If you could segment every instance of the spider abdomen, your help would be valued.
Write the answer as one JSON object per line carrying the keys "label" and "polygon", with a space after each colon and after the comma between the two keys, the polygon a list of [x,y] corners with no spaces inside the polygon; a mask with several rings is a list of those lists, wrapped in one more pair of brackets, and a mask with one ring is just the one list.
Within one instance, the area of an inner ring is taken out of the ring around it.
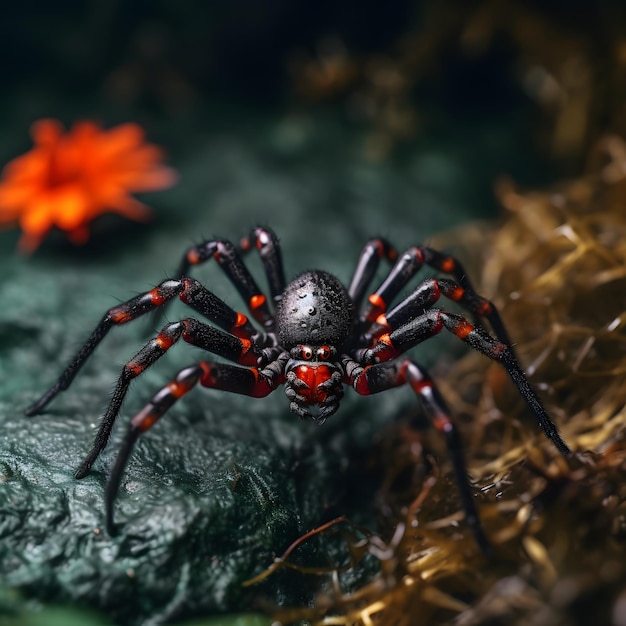
{"label": "spider abdomen", "polygon": [[280,342],[287,350],[299,344],[321,345],[326,344],[341,348],[349,336],[353,321],[353,308],[351,299],[344,285],[335,276],[323,271],[308,271],[299,275],[287,285],[276,311],[276,328]]}

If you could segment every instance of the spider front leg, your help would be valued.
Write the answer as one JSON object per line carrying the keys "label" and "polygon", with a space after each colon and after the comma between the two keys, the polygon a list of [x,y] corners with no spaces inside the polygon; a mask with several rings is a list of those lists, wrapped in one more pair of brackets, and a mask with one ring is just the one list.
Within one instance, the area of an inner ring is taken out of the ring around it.
{"label": "spider front leg", "polygon": [[128,323],[160,307],[177,296],[186,304],[203,315],[223,329],[242,338],[249,339],[257,333],[245,315],[237,312],[194,279],[186,278],[178,280],[166,280],[153,289],[110,309],[104,316],[88,339],[63,372],[55,384],[34,403],[24,411],[29,417],[40,412],[58,393],[67,389],[82,366],[111,329],[115,326]]}
{"label": "spider front leg", "polygon": [[491,547],[484,533],[475,504],[472,489],[468,478],[460,435],[451,418],[450,413],[442,396],[425,370],[411,359],[398,360],[363,366],[354,361],[349,360],[343,363],[349,373],[348,381],[360,395],[368,395],[381,392],[408,383],[421,401],[429,418],[435,427],[443,436],[452,462],[454,473],[467,523],[481,551],[488,556],[491,552]]}
{"label": "spider front leg", "polygon": [[552,442],[562,455],[566,457],[571,456],[571,451],[560,435],[556,426],[549,416],[540,400],[529,383],[514,354],[508,345],[491,337],[482,327],[470,323],[461,316],[438,309],[432,309],[388,333],[381,335],[371,348],[363,351],[363,358],[366,363],[384,362],[395,358],[407,350],[446,329],[471,347],[493,360],[501,363],[526,402],[535,415],[544,433]]}
{"label": "spider front leg", "polygon": [[364,344],[369,345],[374,338],[401,326],[407,323],[433,306],[442,296],[457,303],[473,315],[475,319],[484,318],[488,319],[498,339],[512,350],[509,338],[495,305],[475,292],[450,279],[434,278],[423,281],[409,296],[386,313],[380,314],[364,334],[362,340]]}
{"label": "spider front leg", "polygon": [[374,336],[381,325],[386,326],[385,314],[391,302],[424,265],[452,275],[455,281],[441,279],[435,281],[436,295],[426,293],[426,301],[422,302],[424,288],[431,281],[427,281],[402,303],[394,308],[394,313],[397,317],[396,324],[402,324],[429,307],[442,295],[457,302],[472,314],[475,320],[482,318],[487,319],[498,339],[513,351],[512,344],[495,306],[489,301],[477,294],[460,262],[454,258],[430,248],[422,246],[414,246],[403,253],[379,288],[369,296],[367,306],[360,317],[363,325],[378,323],[367,336]]}
{"label": "spider front leg", "polygon": [[355,310],[359,309],[366,290],[380,264],[380,261],[384,258],[391,262],[395,262],[398,255],[394,247],[386,240],[382,238],[378,238],[368,241],[365,245],[361,253],[351,280],[348,292],[353,303]]}
{"label": "spider front leg", "polygon": [[[267,300],[251,274],[243,262],[237,248],[228,240],[213,240],[204,242],[188,249],[181,262],[177,275],[181,277],[188,275],[192,266],[196,266],[213,259],[217,261],[219,265],[246,303],[252,317],[266,329],[273,327],[274,320],[269,308]],[[276,274],[273,278],[278,282],[271,286],[273,291],[278,288],[280,281],[284,282],[282,275],[282,263],[279,256],[276,260]],[[274,234],[273,240],[277,240]]]}
{"label": "spider front leg", "polygon": [[192,318],[187,318],[180,321],[166,325],[156,337],[145,345],[134,357],[125,364],[119,377],[106,412],[102,419],[91,450],[80,464],[75,473],[77,480],[85,477],[109,440],[113,427],[131,382],[164,355],[181,337],[185,342],[242,365],[256,365],[260,354],[250,339],[237,337]]}
{"label": "spider front leg", "polygon": [[280,301],[286,284],[283,266],[281,251],[278,239],[273,230],[263,227],[256,227],[251,230],[248,236],[241,239],[239,244],[243,253],[247,252],[253,248],[257,249],[264,267],[273,301],[276,304]]}
{"label": "spider front leg", "polygon": [[114,504],[125,468],[137,439],[157,422],[176,401],[185,395],[199,383],[205,387],[236,393],[258,398],[266,396],[284,381],[284,366],[287,359],[281,358],[270,364],[260,372],[256,367],[244,368],[227,364],[204,361],[180,371],[170,383],[157,392],[146,406],[132,418],[111,471],[105,491],[106,527],[110,535],[116,534],[114,519]]}

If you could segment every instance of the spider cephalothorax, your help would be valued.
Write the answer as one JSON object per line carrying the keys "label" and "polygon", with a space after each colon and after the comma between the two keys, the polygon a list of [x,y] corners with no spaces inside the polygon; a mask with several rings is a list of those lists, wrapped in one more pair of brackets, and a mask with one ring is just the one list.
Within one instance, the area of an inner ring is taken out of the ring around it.
{"label": "spider cephalothorax", "polygon": [[[343,372],[340,360],[345,345],[353,326],[353,307],[348,291],[338,279],[324,271],[310,271],[300,275],[287,285],[276,308],[276,331],[281,346],[288,352],[290,357],[285,368],[286,381],[285,393],[291,401],[290,409],[302,417],[310,417],[322,423],[336,411],[343,393],[342,383]],[[309,406],[320,406],[316,417],[310,410]]]}
{"label": "spider cephalothorax", "polygon": [[[271,230],[258,227],[241,241],[239,250],[227,240],[207,241],[187,251],[176,279],[165,280],[155,288],[109,310],[54,386],[25,411],[29,416],[39,412],[57,394],[68,387],[81,366],[112,327],[132,321],[177,297],[210,321],[211,325],[190,317],[166,325],[123,368],[92,447],[74,475],[84,477],[106,445],[131,381],[154,363],[180,339],[237,364],[203,360],[184,369],[129,421],[127,433],[110,475],[105,496],[107,529],[114,533],[113,506],[125,467],[135,442],[181,397],[197,385],[257,397],[265,396],[283,384],[292,412],[321,424],[337,410],[346,384],[363,396],[408,384],[421,400],[434,425],[446,439],[467,521],[484,552],[489,546],[481,528],[466,473],[460,438],[444,401],[425,369],[402,354],[445,329],[488,357],[501,363],[534,413],[545,434],[565,457],[571,453],[519,366],[504,327],[493,304],[476,293],[459,261],[425,246],[413,246],[400,255],[383,239],[372,239],[364,247],[348,288],[326,271],[308,271],[286,283],[277,238]],[[215,258],[247,305],[250,313],[260,329],[189,275],[190,267]],[[241,254],[256,246],[267,274],[271,299],[270,303],[240,258]],[[431,278],[417,285],[399,304],[388,307],[424,264],[450,275],[455,279]],[[382,283],[363,300],[381,260],[391,261],[394,265]],[[471,314],[473,321],[433,306],[442,296],[457,303]],[[485,331],[480,320],[487,320],[495,336]]]}

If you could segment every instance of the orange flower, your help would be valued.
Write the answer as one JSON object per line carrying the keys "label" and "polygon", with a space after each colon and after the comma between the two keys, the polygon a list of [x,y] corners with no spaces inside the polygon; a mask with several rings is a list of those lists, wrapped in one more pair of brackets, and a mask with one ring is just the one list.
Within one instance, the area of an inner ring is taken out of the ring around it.
{"label": "orange flower", "polygon": [[158,147],[144,142],[144,133],[137,124],[127,123],[105,131],[91,121],[77,122],[68,133],[57,120],[44,119],[34,123],[31,129],[34,146],[30,151],[7,164],[0,179],[0,224],[19,224],[23,232],[19,245],[20,252],[31,253],[38,247],[47,232],[54,226],[66,232],[71,241],[78,244],[84,243],[89,237],[88,224],[97,216],[106,212],[115,212],[134,220],[146,220],[151,216],[148,207],[131,197],[129,193],[162,189],[172,186],[176,179],[175,172],[161,164],[162,152]]}

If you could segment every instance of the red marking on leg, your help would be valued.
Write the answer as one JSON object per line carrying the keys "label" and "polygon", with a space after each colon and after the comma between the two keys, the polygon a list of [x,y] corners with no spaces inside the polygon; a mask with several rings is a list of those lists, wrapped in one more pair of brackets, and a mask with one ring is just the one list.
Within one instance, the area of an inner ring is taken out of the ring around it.
{"label": "red marking on leg", "polygon": [[423,389],[432,388],[433,386],[432,382],[427,380],[410,380],[410,387],[418,394],[420,394],[425,390]]}
{"label": "red marking on leg", "polygon": [[386,312],[387,305],[383,298],[379,295],[373,292],[368,298],[371,308],[367,315],[366,321],[371,322],[375,321],[378,316]]}
{"label": "red marking on leg", "polygon": [[454,426],[450,420],[446,415],[440,413],[436,415],[433,419],[433,423],[435,427],[439,432],[443,433],[447,433],[453,430]]}
{"label": "red marking on leg", "polygon": [[493,308],[490,302],[483,300],[477,308],[477,313],[484,316],[488,315],[492,312]]}
{"label": "red marking on leg", "polygon": [[198,264],[201,262],[201,258],[197,250],[195,249],[191,249],[187,254],[187,260],[189,264],[194,265]]}
{"label": "red marking on leg", "polygon": [[158,420],[160,416],[150,405],[141,411],[131,420],[131,424],[142,433],[150,429]]}
{"label": "red marking on leg", "polygon": [[132,320],[133,318],[129,312],[121,308],[119,309],[113,309],[109,314],[110,319],[116,324],[123,324],[128,322]]}
{"label": "red marking on leg", "polygon": [[251,297],[249,301],[249,305],[252,310],[256,310],[264,305],[266,301],[266,297],[262,294],[256,294]]}
{"label": "red marking on leg", "polygon": [[236,312],[236,318],[235,322],[231,328],[229,332],[239,338],[244,339],[248,339],[250,336],[250,332],[243,328],[248,325],[248,317],[241,313]]}
{"label": "red marking on leg", "polygon": [[149,292],[152,304],[156,306],[161,305],[168,300],[160,292],[158,286]]}
{"label": "red marking on leg", "polygon": [[508,347],[503,343],[498,342],[493,345],[491,349],[491,353],[495,356],[499,356],[504,353],[508,351]]}
{"label": "red marking on leg", "polygon": [[175,342],[173,338],[163,333],[159,333],[155,339],[156,343],[161,349],[166,350],[170,348]]}
{"label": "red marking on leg", "polygon": [[396,261],[398,257],[398,253],[394,248],[390,248],[388,252],[388,253],[387,257],[389,261],[394,262]]}
{"label": "red marking on leg", "polygon": [[256,240],[256,246],[258,250],[260,250],[266,245],[269,243],[269,238],[265,232],[264,231],[260,231],[257,235]]}
{"label": "red marking on leg", "polygon": [[371,395],[371,390],[368,383],[366,374],[368,370],[371,366],[366,366],[356,380],[354,384],[354,389],[361,395]]}
{"label": "red marking on leg", "polygon": [[258,358],[256,354],[251,350],[252,346],[252,341],[248,339],[244,338],[239,338],[241,342],[242,346],[240,355],[236,362],[240,363],[240,364],[252,366],[256,365]]}
{"label": "red marking on leg", "polygon": [[475,326],[465,320],[460,320],[456,326],[453,329],[454,334],[461,339],[465,339],[472,331],[473,333]]}
{"label": "red marking on leg", "polygon": [[245,237],[240,240],[239,244],[242,250],[247,252],[252,248],[250,238],[246,237]]}
{"label": "red marking on leg", "polygon": [[185,278],[183,284],[183,289],[180,293],[179,295],[179,299],[186,304],[189,304],[190,300],[189,299],[188,294],[191,288],[191,281],[189,278]]}
{"label": "red marking on leg", "polygon": [[417,247],[413,247],[408,251],[411,253],[418,259],[420,263],[424,263],[424,255],[422,251],[418,248]]}
{"label": "red marking on leg", "polygon": [[272,390],[271,386],[266,378],[260,376],[260,374],[257,368],[248,368],[253,374],[255,378],[254,386],[250,395],[252,397],[264,397],[268,395]]}
{"label": "red marking on leg", "polygon": [[295,368],[294,372],[297,378],[307,384],[307,388],[298,389],[299,393],[304,396],[309,404],[318,404],[323,402],[329,393],[325,390],[318,387],[320,385],[331,378],[331,373],[330,368],[326,365],[302,365]]}
{"label": "red marking on leg", "polygon": [[388,333],[386,333],[379,336],[376,343],[372,349],[380,362],[390,360],[396,357],[398,353],[392,342]]}
{"label": "red marking on leg", "polygon": [[441,264],[441,270],[447,273],[451,273],[455,270],[456,265],[455,261],[451,258],[449,257],[445,259],[444,259]]}
{"label": "red marking on leg", "polygon": [[216,386],[216,380],[213,374],[213,368],[211,364],[207,362],[203,361],[199,363],[203,373],[200,378],[200,384],[205,387],[212,388]]}
{"label": "red marking on leg", "polygon": [[126,364],[126,368],[131,371],[134,376],[136,376],[143,372],[145,368],[143,365],[132,361],[131,361]]}
{"label": "red marking on leg", "polygon": [[381,314],[376,318],[375,323],[381,326],[381,332],[383,332],[383,328],[386,331],[390,329],[390,326],[387,319],[385,314]]}
{"label": "red marking on leg", "polygon": [[459,286],[457,286],[451,289],[450,288],[448,295],[452,300],[457,301],[461,300],[465,294],[465,289]]}
{"label": "red marking on leg", "polygon": [[175,381],[171,381],[167,386],[167,388],[172,396],[173,396],[177,399],[180,398],[188,392],[190,388],[189,384],[180,383]]}

